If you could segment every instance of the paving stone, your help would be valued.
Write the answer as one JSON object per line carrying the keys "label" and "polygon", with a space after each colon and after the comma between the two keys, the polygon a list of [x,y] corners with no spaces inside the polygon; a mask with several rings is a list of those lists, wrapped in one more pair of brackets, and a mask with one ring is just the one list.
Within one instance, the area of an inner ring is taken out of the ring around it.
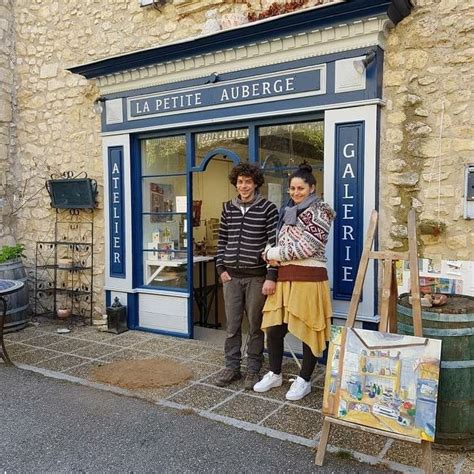
{"label": "paving stone", "polygon": [[46,334],[45,332],[35,328],[26,328],[22,330],[10,333],[4,334],[4,341],[24,341]]}
{"label": "paving stone", "polygon": [[91,343],[90,341],[71,338],[65,337],[60,337],[59,342],[49,345],[48,349],[56,350],[56,351],[68,353],[84,347]]}
{"label": "paving stone", "polygon": [[381,452],[388,440],[388,438],[373,434],[363,432],[359,430],[351,429],[333,424],[328,442],[331,445],[346,450],[353,450],[362,453],[377,456]]}
{"label": "paving stone", "polygon": [[222,350],[211,349],[207,348],[207,350],[196,357],[196,360],[202,361],[207,363],[217,365],[215,366],[223,367],[225,362],[224,351]]}
{"label": "paving stone", "polygon": [[60,356],[40,362],[35,365],[49,370],[61,372],[84,363],[88,360],[87,359],[70,355],[60,355]]}
{"label": "paving stone", "polygon": [[146,389],[147,388],[140,389],[135,390],[149,400],[156,401],[166,399],[173,396],[176,393],[192,385],[192,382],[187,381],[177,385],[160,388],[156,388]]}
{"label": "paving stone", "polygon": [[94,380],[91,374],[91,371],[93,368],[102,366],[106,364],[105,362],[93,361],[89,361],[88,363],[69,369],[65,370],[64,373],[69,375],[88,380],[92,381]]}
{"label": "paving stone", "polygon": [[201,410],[208,410],[223,401],[231,395],[231,392],[213,387],[196,384],[175,395],[168,397],[170,401],[184,405]]}
{"label": "paving stone", "polygon": [[99,358],[111,353],[116,352],[120,350],[120,346],[114,346],[106,344],[92,343],[82,348],[76,350],[71,353],[77,356],[82,356],[90,358]]}
{"label": "paving stone", "polygon": [[240,394],[218,407],[216,410],[213,410],[215,413],[251,423],[257,424],[275,410],[282,406],[282,404],[272,401],[250,396],[245,394]]}
{"label": "paving stone", "polygon": [[[420,445],[399,441],[394,441],[392,445],[385,455],[384,460],[388,460],[416,467],[421,467],[421,449]],[[433,469],[436,472],[455,472],[455,466],[459,459],[459,453],[452,451],[433,449],[432,451]]]}
{"label": "paving stone", "polygon": [[140,351],[128,349],[125,349],[102,356],[98,359],[106,362],[110,362],[122,360],[134,360],[149,359],[153,358],[153,355],[147,352]]}
{"label": "paving stone", "polygon": [[193,372],[192,380],[203,380],[201,379],[207,380],[207,376],[215,375],[219,370],[219,368],[213,365],[200,362],[192,360],[194,361],[187,361],[183,363],[191,368]]}
{"label": "paving stone", "polygon": [[301,400],[288,402],[288,403],[309,408],[319,410],[322,408],[323,394],[323,390],[313,387],[311,392]]}
{"label": "paving stone", "polygon": [[142,342],[134,345],[133,348],[138,350],[143,351],[154,353],[161,353],[165,350],[171,347],[175,347],[177,345],[177,341],[173,339],[169,338],[153,338],[153,339]]}
{"label": "paving stone", "polygon": [[74,337],[91,341],[96,342],[104,342],[110,344],[115,344],[115,339],[119,336],[106,332],[102,332],[95,330],[86,330],[83,331],[79,330],[74,331]]}
{"label": "paving stone", "polygon": [[[246,373],[242,372],[242,378],[233,382],[224,388],[235,391],[239,391],[243,389],[244,387],[244,378],[245,374]],[[204,382],[207,384],[215,385],[216,380],[222,368],[215,373],[216,374],[209,376],[211,377],[206,378]]]}
{"label": "paving stone", "polygon": [[293,434],[308,439],[313,440],[322,427],[323,419],[323,415],[318,412],[295,406],[285,405],[276,413],[263,422],[263,426],[280,431]]}
{"label": "paving stone", "polygon": [[125,347],[135,345],[135,344],[149,340],[153,335],[139,331],[128,331],[121,334],[114,338],[112,344],[117,345],[123,346]]}
{"label": "paving stone", "polygon": [[34,349],[27,352],[21,353],[17,356],[15,358],[14,362],[19,363],[30,365],[36,365],[42,361],[59,356],[57,352],[44,349]]}
{"label": "paving stone", "polygon": [[49,334],[42,334],[42,335],[25,340],[24,343],[31,346],[42,347],[47,347],[60,341],[61,340],[59,335]]}
{"label": "paving stone", "polygon": [[471,453],[466,453],[466,457],[462,466],[461,471],[462,474],[470,474],[474,473],[474,452],[469,452]]}
{"label": "paving stone", "polygon": [[192,359],[197,357],[206,352],[206,348],[200,345],[196,345],[184,343],[179,343],[179,344],[171,346],[168,348],[163,350],[163,354],[167,355],[174,356],[184,359]]}
{"label": "paving stone", "polygon": [[5,345],[8,353],[11,359],[12,358],[27,351],[35,350],[33,347],[20,343],[15,342],[5,341]]}

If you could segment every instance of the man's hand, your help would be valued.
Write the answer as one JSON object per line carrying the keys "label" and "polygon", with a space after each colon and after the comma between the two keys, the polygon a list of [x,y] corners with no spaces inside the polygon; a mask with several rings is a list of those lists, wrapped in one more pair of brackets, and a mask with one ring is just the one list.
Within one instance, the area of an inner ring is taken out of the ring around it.
{"label": "man's hand", "polygon": [[267,296],[275,293],[276,286],[276,282],[275,282],[271,280],[265,280],[265,281],[262,288],[262,294]]}
{"label": "man's hand", "polygon": [[231,280],[232,279],[228,272],[227,271],[223,271],[220,276],[222,283],[225,283]]}

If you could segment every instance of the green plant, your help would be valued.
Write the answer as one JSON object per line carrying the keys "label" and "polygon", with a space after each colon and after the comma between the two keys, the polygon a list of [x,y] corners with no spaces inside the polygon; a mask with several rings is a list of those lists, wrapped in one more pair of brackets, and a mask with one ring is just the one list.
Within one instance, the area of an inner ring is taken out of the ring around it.
{"label": "green plant", "polygon": [[0,249],[0,263],[4,263],[13,260],[24,257],[23,252],[26,247],[22,244],[18,244],[13,246],[2,246]]}

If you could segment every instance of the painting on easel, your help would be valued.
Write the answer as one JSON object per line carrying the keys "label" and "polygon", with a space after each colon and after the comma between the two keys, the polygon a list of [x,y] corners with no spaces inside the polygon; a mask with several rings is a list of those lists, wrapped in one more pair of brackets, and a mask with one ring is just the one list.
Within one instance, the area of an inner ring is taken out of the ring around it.
{"label": "painting on easel", "polygon": [[323,413],[349,422],[432,442],[435,434],[436,411],[441,350],[441,341],[432,339],[357,329],[332,326],[326,374],[323,402]]}

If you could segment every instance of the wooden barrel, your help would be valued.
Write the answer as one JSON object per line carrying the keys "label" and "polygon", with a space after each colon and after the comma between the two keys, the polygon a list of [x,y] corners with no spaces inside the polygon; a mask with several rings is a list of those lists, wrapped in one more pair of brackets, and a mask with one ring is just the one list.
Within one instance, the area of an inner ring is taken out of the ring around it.
{"label": "wooden barrel", "polygon": [[[453,449],[474,449],[474,297],[463,295],[450,295],[446,304],[440,307],[422,308],[423,336],[442,340],[441,359],[437,412],[435,443],[441,447]],[[414,335],[411,306],[408,301],[408,294],[401,294],[397,306],[397,322],[399,334]]]}
{"label": "wooden barrel", "polygon": [[24,282],[23,288],[19,291],[13,294],[6,296],[7,303],[7,310],[4,328],[4,333],[16,331],[24,328],[26,325],[29,318],[29,293],[26,272],[21,260],[17,259],[4,263],[0,264],[0,279],[16,280]]}

